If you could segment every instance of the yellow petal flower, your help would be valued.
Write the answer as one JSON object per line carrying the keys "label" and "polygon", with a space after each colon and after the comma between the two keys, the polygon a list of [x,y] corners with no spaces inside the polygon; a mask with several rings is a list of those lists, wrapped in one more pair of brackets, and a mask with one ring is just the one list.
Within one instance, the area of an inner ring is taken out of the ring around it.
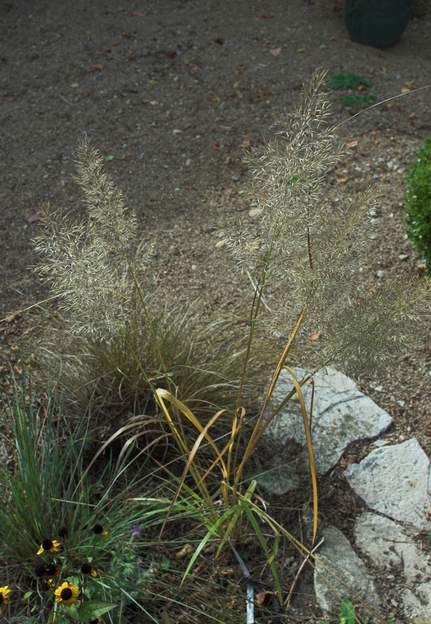
{"label": "yellow petal flower", "polygon": [[79,594],[79,587],[76,585],[68,581],[64,581],[60,586],[56,588],[54,593],[56,602],[64,605],[69,606],[77,602]]}
{"label": "yellow petal flower", "polygon": [[1,587],[0,588],[0,605],[6,604],[6,606],[9,602],[9,598],[10,590],[8,586],[3,586]]}
{"label": "yellow petal flower", "polygon": [[54,540],[48,538],[43,541],[38,550],[36,554],[41,555],[47,552],[57,553],[61,551],[62,547],[60,542],[59,541],[54,539]]}

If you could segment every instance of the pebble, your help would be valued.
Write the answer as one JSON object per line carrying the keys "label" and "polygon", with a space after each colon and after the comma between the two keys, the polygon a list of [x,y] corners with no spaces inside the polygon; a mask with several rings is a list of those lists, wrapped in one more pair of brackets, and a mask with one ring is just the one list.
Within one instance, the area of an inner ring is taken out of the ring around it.
{"label": "pebble", "polygon": [[224,247],[226,245],[226,241],[225,240],[221,240],[216,243],[215,248],[219,249]]}
{"label": "pebble", "polygon": [[376,273],[377,278],[381,279],[383,278],[385,274],[384,270],[378,270]]}
{"label": "pebble", "polygon": [[401,254],[398,256],[400,260],[404,261],[408,259],[409,258],[408,254]]}

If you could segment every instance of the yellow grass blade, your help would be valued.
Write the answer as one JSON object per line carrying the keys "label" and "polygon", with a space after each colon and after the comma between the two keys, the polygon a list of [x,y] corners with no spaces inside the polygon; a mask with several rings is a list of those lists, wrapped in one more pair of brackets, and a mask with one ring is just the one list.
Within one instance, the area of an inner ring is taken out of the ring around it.
{"label": "yellow grass blade", "polygon": [[304,398],[300,385],[293,371],[290,367],[285,366],[285,368],[289,374],[295,387],[301,410],[303,417],[307,448],[312,489],[313,507],[313,531],[312,544],[314,545],[317,536],[318,520],[318,495],[317,474],[314,456],[314,449],[313,445],[310,425]]}
{"label": "yellow grass blade", "polygon": [[[219,410],[210,420],[199,435],[195,442],[189,455],[177,488],[176,492],[172,501],[171,507],[173,507],[176,503],[183,487],[186,477],[190,471],[193,475],[194,460],[199,448],[209,429],[226,410]],[[206,477],[206,472],[204,475],[199,477],[199,480],[196,484],[197,488],[202,492],[204,481]],[[168,516],[169,517],[170,510],[169,509]],[[225,478],[224,473],[222,478]]]}
{"label": "yellow grass blade", "polygon": [[264,398],[263,404],[258,416],[254,427],[244,452],[243,458],[236,471],[235,482],[236,487],[242,476],[246,463],[252,454],[262,434],[270,422],[270,419],[265,421],[265,412],[282,369],[290,350],[299,330],[304,318],[304,313],[301,312],[289,336],[288,340],[274,372],[269,386]]}
{"label": "yellow grass blade", "polygon": [[[172,405],[176,407],[181,414],[189,421],[193,424],[196,429],[201,433],[204,432],[205,439],[209,444],[213,450],[216,458],[220,463],[223,474],[227,474],[227,468],[219,449],[214,441],[207,431],[204,431],[204,427],[187,406],[178,399],[172,395],[169,391],[160,388],[155,391],[156,398],[162,410],[169,425],[174,432],[176,436],[179,436],[177,428],[166,406],[165,401],[169,401]],[[188,449],[185,436],[181,436],[182,445],[182,449],[188,453]]]}

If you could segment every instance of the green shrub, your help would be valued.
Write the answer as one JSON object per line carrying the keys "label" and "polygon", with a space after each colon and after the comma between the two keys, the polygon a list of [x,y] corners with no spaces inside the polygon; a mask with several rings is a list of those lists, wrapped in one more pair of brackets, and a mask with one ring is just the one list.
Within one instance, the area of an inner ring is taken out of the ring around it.
{"label": "green shrub", "polygon": [[416,163],[412,166],[408,174],[407,184],[406,203],[405,207],[406,213],[407,231],[409,238],[419,253],[426,261],[428,274],[431,274],[431,138],[428,138],[424,143],[420,149]]}

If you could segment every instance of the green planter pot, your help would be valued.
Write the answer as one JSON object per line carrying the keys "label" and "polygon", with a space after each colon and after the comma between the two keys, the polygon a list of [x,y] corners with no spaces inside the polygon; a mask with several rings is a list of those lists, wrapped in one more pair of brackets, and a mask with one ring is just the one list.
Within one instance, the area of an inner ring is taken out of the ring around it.
{"label": "green planter pot", "polygon": [[388,48],[398,42],[407,25],[412,12],[412,0],[345,0],[345,22],[352,41],[379,48]]}

